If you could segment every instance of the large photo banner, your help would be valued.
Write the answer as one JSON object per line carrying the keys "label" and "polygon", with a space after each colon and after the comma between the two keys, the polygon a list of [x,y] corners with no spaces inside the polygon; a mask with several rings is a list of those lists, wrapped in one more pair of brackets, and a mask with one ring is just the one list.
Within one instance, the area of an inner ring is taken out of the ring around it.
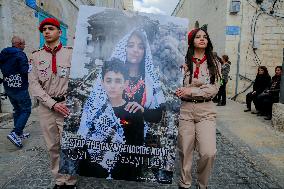
{"label": "large photo banner", "polygon": [[182,76],[180,67],[184,62],[187,46],[186,39],[188,20],[162,15],[158,15],[127,11],[99,7],[81,6],[79,11],[67,97],[67,105],[70,110],[70,115],[65,119],[62,137],[60,168],[60,173],[110,179],[167,183],[171,183],[175,164],[176,140],[180,102],[173,92],[182,84]]}

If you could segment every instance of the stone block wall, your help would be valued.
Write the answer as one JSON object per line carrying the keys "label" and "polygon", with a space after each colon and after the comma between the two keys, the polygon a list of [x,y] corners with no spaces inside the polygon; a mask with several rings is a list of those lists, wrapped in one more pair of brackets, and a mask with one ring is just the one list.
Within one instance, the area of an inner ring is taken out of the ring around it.
{"label": "stone block wall", "polygon": [[[257,72],[257,68],[259,65],[266,66],[271,76],[273,76],[275,67],[282,64],[282,53],[284,46],[284,18],[276,17],[271,16],[260,10],[260,6],[253,1],[249,2],[244,0],[241,1],[241,11],[236,15],[227,14],[227,25],[235,25],[241,27],[241,36],[229,37],[227,35],[226,48],[226,54],[228,54],[232,63],[230,76],[234,79],[228,83],[228,88],[227,92],[229,97],[235,95],[235,90],[237,67],[238,43],[241,37],[240,54],[240,74],[245,77],[239,78],[238,89],[238,93],[244,91],[252,82],[248,80],[254,80]],[[284,1],[278,1],[275,7],[275,12],[283,14],[284,8]],[[261,6],[269,12],[273,2],[268,0],[265,0]],[[252,87],[238,96],[237,100],[241,102],[245,102],[245,95],[252,90]],[[253,49],[253,31],[255,27],[254,42],[255,40],[255,52]]]}
{"label": "stone block wall", "polygon": [[272,109],[272,125],[275,129],[279,131],[284,132],[284,104],[278,103],[274,103]]}

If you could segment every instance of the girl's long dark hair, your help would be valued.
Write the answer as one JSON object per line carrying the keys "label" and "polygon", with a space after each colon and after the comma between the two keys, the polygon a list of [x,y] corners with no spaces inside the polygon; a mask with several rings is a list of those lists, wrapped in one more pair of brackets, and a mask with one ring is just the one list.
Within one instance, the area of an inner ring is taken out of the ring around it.
{"label": "girl's long dark hair", "polygon": [[185,61],[189,69],[190,73],[190,78],[189,82],[190,84],[192,80],[193,70],[193,63],[192,58],[194,54],[194,48],[195,50],[194,43],[194,39],[197,33],[201,30],[205,32],[207,36],[208,43],[206,48],[205,49],[205,54],[207,58],[207,63],[210,76],[210,83],[213,84],[214,84],[216,79],[219,80],[220,76],[218,65],[216,59],[213,54],[213,46],[208,34],[204,29],[200,28],[195,30],[190,40],[189,41],[189,46],[187,52]]}

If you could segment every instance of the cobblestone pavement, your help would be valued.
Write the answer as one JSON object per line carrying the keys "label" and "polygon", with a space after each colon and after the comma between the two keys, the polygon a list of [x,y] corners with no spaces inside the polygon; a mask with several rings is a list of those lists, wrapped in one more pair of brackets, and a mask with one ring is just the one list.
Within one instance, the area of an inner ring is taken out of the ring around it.
{"label": "cobblestone pavement", "polygon": [[[39,128],[39,124],[35,117],[31,117],[27,130],[31,133],[31,138],[25,143],[25,147],[21,150],[15,149],[7,140],[5,135],[8,133],[11,128],[11,123],[1,123],[0,126],[1,135],[0,142],[1,146],[0,155],[0,187],[4,189],[41,189],[52,188],[53,184],[52,177],[49,168],[49,159],[42,140],[41,132]],[[246,156],[239,148],[218,132],[217,135],[217,157],[213,173],[210,182],[209,189],[280,189],[282,188],[277,182],[258,167],[250,157]],[[177,185],[179,172],[178,169],[174,175],[173,185],[165,185],[150,183],[141,183],[121,181],[110,181],[101,179],[80,177],[78,183],[78,188],[83,189],[147,189],[153,188],[160,189],[178,189]],[[194,181],[192,188],[196,188],[196,177],[193,173]],[[195,167],[196,160],[194,164]]]}

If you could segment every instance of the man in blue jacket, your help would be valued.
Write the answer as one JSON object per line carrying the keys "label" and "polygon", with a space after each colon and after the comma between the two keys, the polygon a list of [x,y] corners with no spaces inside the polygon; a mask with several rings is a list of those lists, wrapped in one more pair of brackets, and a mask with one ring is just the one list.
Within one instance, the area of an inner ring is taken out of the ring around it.
{"label": "man in blue jacket", "polygon": [[14,115],[13,113],[14,123],[14,128],[10,134],[7,137],[11,142],[19,148],[23,147],[22,143],[22,139],[26,138],[29,135],[23,133],[23,130],[31,113],[31,99],[28,90],[28,76],[29,66],[28,59],[26,55],[23,51],[25,47],[25,41],[19,37],[15,36],[12,39],[12,47],[8,47],[2,50],[0,54],[0,68],[3,75],[3,85],[6,93],[14,109]]}

